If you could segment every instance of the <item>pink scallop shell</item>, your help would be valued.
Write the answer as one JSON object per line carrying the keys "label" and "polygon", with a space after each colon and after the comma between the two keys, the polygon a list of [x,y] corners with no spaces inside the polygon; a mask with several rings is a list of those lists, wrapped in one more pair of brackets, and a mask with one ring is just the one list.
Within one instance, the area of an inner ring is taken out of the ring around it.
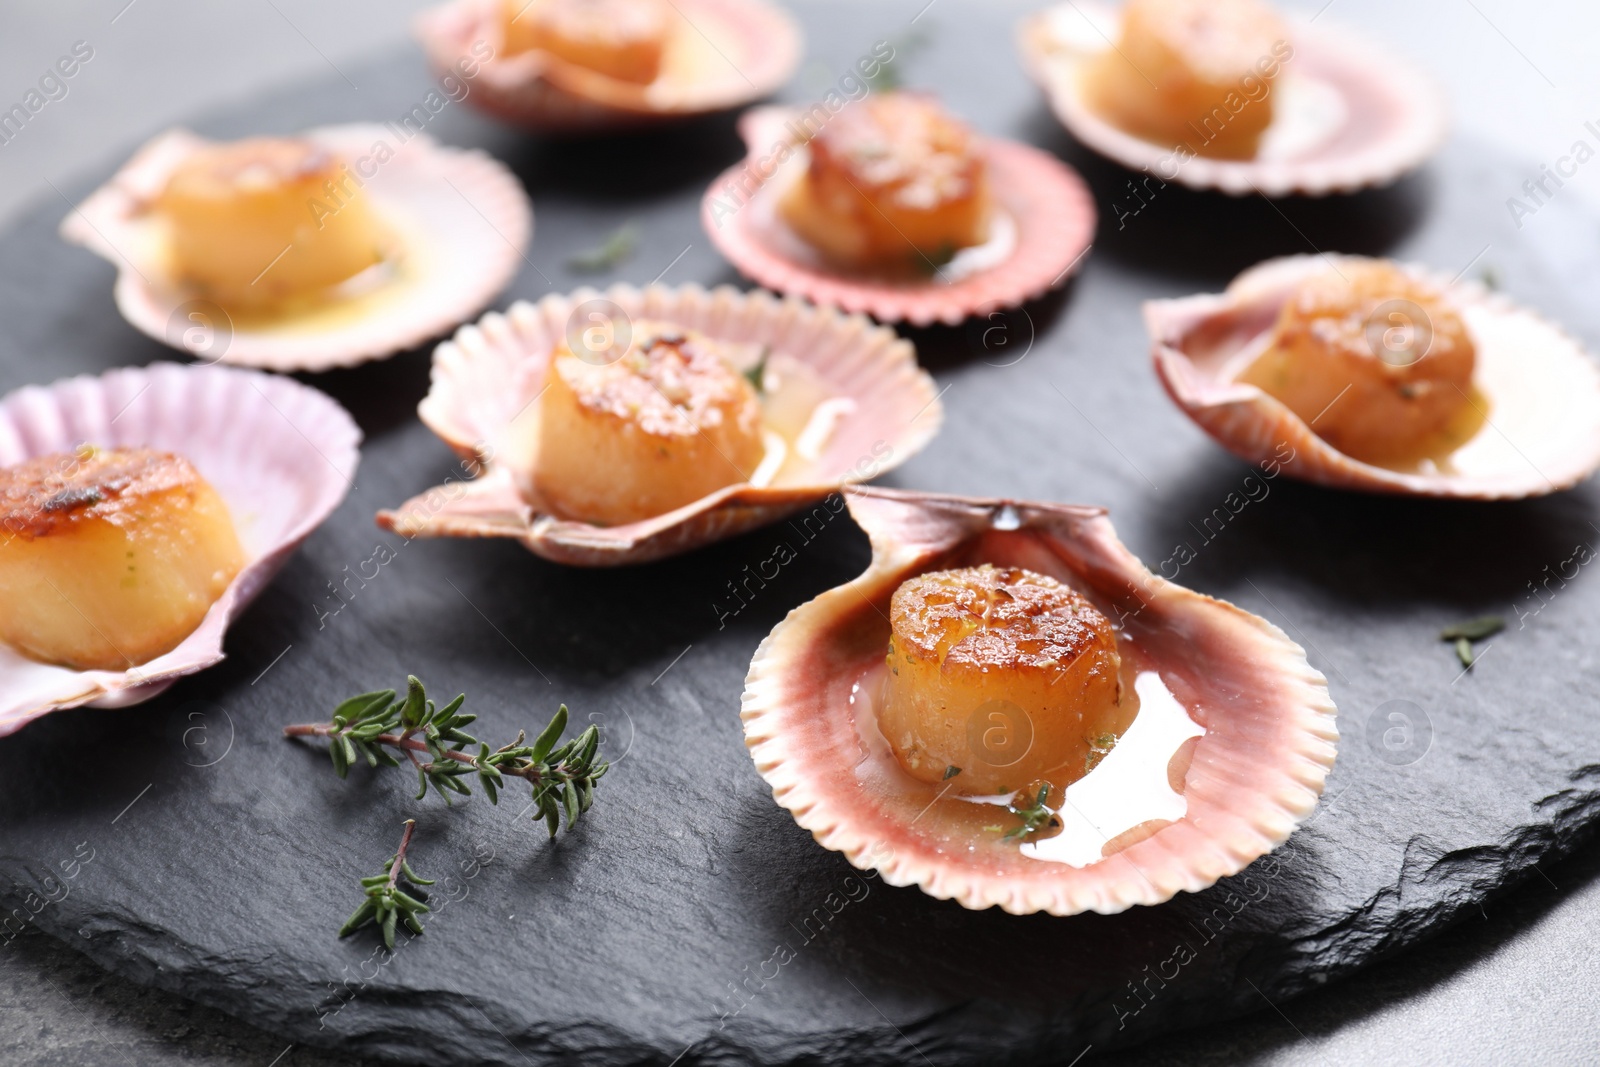
{"label": "pink scallop shell", "polygon": [[805,166],[803,146],[764,179],[752,181],[769,154],[796,141],[784,125],[802,114],[796,108],[764,107],[750,110],[739,122],[750,155],[713,182],[702,201],[702,225],[716,246],[744,274],[768,288],[846,311],[869,314],[883,323],[905,321],[921,327],[937,321],[954,326],[969,317],[1020,304],[1059,286],[1080,265],[1093,240],[1097,216],[1090,192],[1075,171],[1048,154],[1020,143],[990,138],[981,142],[998,206],[1015,225],[1014,243],[1003,260],[956,279],[906,282],[880,281],[833,272],[819,259],[808,263],[781,247],[785,243],[803,248],[803,241],[786,228],[775,209],[784,185]]}
{"label": "pink scallop shell", "polygon": [[674,0],[672,7],[687,25],[680,30],[695,48],[706,50],[705,64],[690,81],[661,78],[647,86],[624,82],[539,51],[492,57],[480,65],[473,47],[503,51],[496,0],[455,0],[419,15],[413,27],[436,71],[462,76],[461,62],[478,68],[465,99],[470,105],[509,122],[545,132],[584,132],[628,128],[731,109],[768,96],[784,84],[797,68],[801,51],[801,31],[785,10],[759,0]]}
{"label": "pink scallop shell", "polygon": [[[79,205],[62,223],[61,235],[119,266],[115,300],[125,319],[147,335],[206,361],[285,371],[319,371],[381,358],[439,336],[484,308],[512,279],[532,236],[532,208],[516,177],[485,153],[440,146],[427,135],[410,131],[403,142],[393,125],[352,124],[307,130],[304,136],[340,154],[355,167],[382,142],[394,155],[375,167],[364,188],[381,215],[405,223],[408,268],[420,272],[385,303],[353,321],[321,329],[251,330],[228,325],[226,338],[211,332],[193,335],[187,308],[197,295],[165,281],[161,250],[151,242],[141,220],[180,162],[206,141],[185,130],[170,130],[144,145],[112,179]],[[202,299],[202,318],[226,313]]]}
{"label": "pink scallop shell", "polygon": [[[418,408],[422,420],[481,473],[476,479],[432,490],[378,516],[379,524],[409,536],[512,537],[548,560],[583,566],[609,566],[636,563],[678,554],[771,522],[826,497],[848,483],[876,476],[916,454],[937,433],[943,413],[931,378],[917,366],[913,346],[882,326],[762,292],[653,285],[643,290],[621,284],[601,293],[591,289],[515,304],[504,314],[492,313],[439,346],[434,357],[431,391]],[[517,489],[529,480],[510,458],[517,450],[506,443],[513,419],[539,397],[550,353],[579,304],[602,297],[615,303],[628,318],[667,321],[733,343],[763,343],[808,365],[836,395],[856,401],[855,412],[841,419],[818,458],[777,485],[732,485],[675,511],[634,524],[604,527],[542,515]]]}
{"label": "pink scallop shell", "polygon": [[[1343,119],[1282,156],[1249,160],[1221,160],[1196,156],[1178,165],[1171,146],[1143,140],[1108,122],[1087,105],[1078,90],[1078,66],[1116,37],[1119,21],[1115,9],[1087,0],[1075,0],[1026,17],[1019,27],[1019,44],[1027,69],[1045,90],[1055,115],[1080,142],[1118,163],[1195,189],[1220,191],[1229,195],[1320,196],[1387,184],[1421,165],[1441,145],[1448,126],[1443,94],[1429,77],[1366,40],[1324,25],[1295,23],[1291,43],[1295,53],[1285,70],[1323,87],[1339,101]],[[1093,45],[1088,51],[1062,37],[1059,20],[1078,20]],[[1322,122],[1308,111],[1293,118],[1299,124]]]}
{"label": "pink scallop shell", "polygon": [[[910,885],[973,909],[998,906],[1011,913],[1112,913],[1206,888],[1281,844],[1314,808],[1334,760],[1338,730],[1325,680],[1281,629],[1230,604],[1198,594],[1152,574],[1119,542],[1103,509],[852,488],[846,493],[852,515],[871,537],[874,559],[865,574],[798,607],[771,632],[752,659],[741,708],[747,742],[758,770],[800,826],[861,869],[878,869],[889,884]],[[980,859],[941,840],[932,825],[904,815],[861,788],[853,770],[861,751],[849,704],[851,686],[872,663],[881,663],[889,632],[885,609],[901,581],[927,570],[986,561],[1026,567],[1072,584],[1108,610],[1127,608],[1123,623],[1150,647],[1168,684],[1189,692],[1206,733],[1196,745],[1186,780],[1187,814],[1144,839],[1083,868],[991,853]]]}
{"label": "pink scallop shell", "polygon": [[288,378],[233,369],[159,363],[143,368],[125,368],[21,389],[0,400],[0,467],[44,455],[69,452],[86,443],[106,447],[149,447],[184,455],[226,501],[250,561],[211,608],[198,628],[173,650],[130,671],[75,670],[33,662],[0,644],[0,737],[51,711],[91,703],[100,707],[124,707],[155,697],[179,678],[222,661],[225,630],[271,580],[289,556],[344,498],[358,464],[361,433],[345,410],[324,394]]}
{"label": "pink scallop shell", "polygon": [[[1488,424],[1454,455],[1463,472],[1402,472],[1362,463],[1333,448],[1283,404],[1256,387],[1231,380],[1239,353],[1261,343],[1283,304],[1301,281],[1345,257],[1294,256],[1266,261],[1240,274],[1222,294],[1147,302],[1145,312],[1157,372],[1169,396],[1197,424],[1232,453],[1252,463],[1277,462],[1289,475],[1314,483],[1366,491],[1468,499],[1508,499],[1538,496],[1572,487],[1600,468],[1600,370],[1576,340],[1531,312],[1475,283],[1458,283],[1420,267],[1405,268],[1449,291],[1477,345],[1476,383],[1489,400]],[[1294,458],[1283,461],[1284,447]]]}

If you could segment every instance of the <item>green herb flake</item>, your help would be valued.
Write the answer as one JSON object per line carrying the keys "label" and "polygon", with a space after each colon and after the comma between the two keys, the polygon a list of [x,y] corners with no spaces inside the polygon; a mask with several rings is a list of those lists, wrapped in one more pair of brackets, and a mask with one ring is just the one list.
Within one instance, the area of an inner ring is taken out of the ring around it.
{"label": "green herb flake", "polygon": [[634,221],[628,221],[609,234],[599,246],[576,254],[567,260],[567,265],[570,270],[583,273],[596,273],[610,270],[631,259],[637,248],[639,237],[639,227]]}

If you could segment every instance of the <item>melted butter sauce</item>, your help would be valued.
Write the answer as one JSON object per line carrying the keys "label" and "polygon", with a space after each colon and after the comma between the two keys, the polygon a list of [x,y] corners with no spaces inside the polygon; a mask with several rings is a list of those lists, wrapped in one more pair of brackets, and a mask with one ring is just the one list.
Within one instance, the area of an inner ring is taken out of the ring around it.
{"label": "melted butter sauce", "polygon": [[1083,867],[1102,859],[1109,842],[1148,823],[1165,823],[1179,820],[1187,813],[1187,798],[1172,788],[1168,771],[1173,758],[1188,739],[1203,736],[1206,731],[1193,720],[1155,670],[1141,670],[1134,683],[1140,700],[1139,713],[1118,742],[1090,773],[1067,788],[1064,802],[1055,812],[1062,825],[1059,835],[1024,841],[1019,848],[1025,857]]}
{"label": "melted butter sauce", "polygon": [[1137,712],[1117,743],[1088,774],[1068,787],[1060,807],[1049,806],[1059,825],[1020,841],[1003,836],[1021,823],[1007,808],[1012,796],[967,796],[955,791],[960,775],[937,787],[913,778],[902,769],[876,718],[887,673],[881,661],[868,668],[852,686],[849,705],[861,749],[854,771],[861,788],[898,808],[916,813],[912,821],[931,836],[944,839],[947,850],[976,853],[983,849],[1013,849],[1030,859],[1081,868],[1092,864],[1188,812],[1181,781],[1188,764],[1179,757],[1188,743],[1206,732],[1177,698],[1141,648],[1123,634],[1118,643]]}
{"label": "melted butter sauce", "polygon": [[[438,279],[428,254],[428,240],[422,228],[386,203],[382,219],[384,259],[338,285],[259,307],[240,306],[222,301],[234,331],[288,337],[333,333],[387,315],[412,304]],[[158,273],[168,279],[164,287],[182,293],[187,288],[173,279],[166,221],[153,210],[139,220],[136,242],[144,250],[145,262],[158,264]]]}

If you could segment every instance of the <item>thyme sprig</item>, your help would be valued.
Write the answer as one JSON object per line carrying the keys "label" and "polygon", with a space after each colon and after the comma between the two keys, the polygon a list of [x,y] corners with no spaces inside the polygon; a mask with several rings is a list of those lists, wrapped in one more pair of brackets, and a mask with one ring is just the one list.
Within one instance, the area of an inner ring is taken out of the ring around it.
{"label": "thyme sprig", "polygon": [[[412,870],[406,857],[415,829],[415,820],[407,819],[398,851],[386,863],[386,873],[359,880],[366,898],[339,930],[340,939],[349,936],[369,923],[375,923],[380,929],[386,948],[394,950],[396,926],[402,921],[416,935],[424,933],[418,914],[432,910],[425,904],[426,894],[415,888],[434,884],[433,880],[423,879]],[[402,878],[417,895],[413,895],[400,887]]]}
{"label": "thyme sprig", "polygon": [[474,773],[490,801],[495,804],[508,775],[531,783],[535,820],[544,819],[552,837],[558,832],[563,811],[569,830],[592,805],[595,782],[607,772],[610,763],[596,760],[600,732],[593,724],[558,748],[557,744],[568,723],[568,710],[563,704],[532,744],[524,744],[526,734],[520,731],[514,741],[494,750],[464,730],[477,716],[461,713],[464,693],[441,708],[428,699],[421,681],[409,675],[405,697],[399,700],[395,690],[376,691],[351,697],[337,706],[329,723],[285,726],[284,736],[325,737],[330,740],[329,753],[336,773],[343,779],[359,757],[373,767],[401,765],[389,749],[400,750],[418,772],[419,800],[425,797],[430,785],[449,804],[452,794],[472,795],[466,779]]}

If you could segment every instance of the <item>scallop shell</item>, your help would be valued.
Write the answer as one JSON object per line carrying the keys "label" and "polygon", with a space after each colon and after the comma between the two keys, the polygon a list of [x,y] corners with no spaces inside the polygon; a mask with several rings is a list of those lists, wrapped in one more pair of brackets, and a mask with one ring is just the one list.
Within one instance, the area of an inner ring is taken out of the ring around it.
{"label": "scallop shell", "polygon": [[[912,344],[865,320],[760,292],[653,285],[643,290],[628,286],[548,296],[535,304],[521,302],[463,329],[435,352],[430,393],[419,406],[420,418],[467,461],[478,477],[434,489],[378,516],[379,524],[408,536],[512,537],[545,558],[572,565],[605,566],[642,562],[681,553],[774,521],[824,498],[847,483],[867,480],[910,458],[936,434],[943,416],[932,379],[917,366]],[[785,471],[772,485],[731,485],[668,514],[628,525],[604,527],[542,515],[517,489],[530,481],[513,459],[512,424],[540,396],[549,356],[578,308],[603,299],[630,319],[667,321],[731,343],[765,344],[806,364],[835,396],[846,399],[854,410],[840,418],[815,458]]]}
{"label": "scallop shell", "polygon": [[532,208],[518,180],[502,164],[483,153],[440,146],[427,135],[390,125],[355,124],[312,129],[301,135],[341,155],[360,174],[362,160],[376,155],[380,142],[393,155],[379,164],[364,186],[381,218],[396,228],[407,249],[401,278],[387,281],[381,295],[353,298],[367,303],[355,317],[335,308],[324,318],[288,319],[273,329],[235,324],[219,306],[164,279],[163,254],[142,217],[182,160],[207,142],[186,130],[173,129],[145,144],[111,180],[91,195],[62,222],[61,235],[119,266],[115,300],[126,320],[146,334],[209,363],[221,362],[281,371],[319,371],[380,358],[438,337],[480,311],[511,281],[532,237]]}
{"label": "scallop shell", "polygon": [[[1416,265],[1404,268],[1448,292],[1462,313],[1477,350],[1476,384],[1488,399],[1487,422],[1477,435],[1450,456],[1456,471],[1401,472],[1360,462],[1333,448],[1282,403],[1254,386],[1231,380],[1237,357],[1272,329],[1280,308],[1301,281],[1346,257],[1295,256],[1266,261],[1237,276],[1224,293],[1145,303],[1145,320],[1152,340],[1155,368],[1170,397],[1197,424],[1232,453],[1252,463],[1277,463],[1290,476],[1319,484],[1377,492],[1474,499],[1507,499],[1537,496],[1572,487],[1600,468],[1600,370],[1576,340],[1530,311],[1474,282],[1460,283]],[[1222,338],[1200,344],[1199,337]]]}
{"label": "scallop shell", "polygon": [[[497,53],[503,49],[496,0],[458,0],[422,13],[413,25],[435,71],[457,75],[476,67],[466,102],[505,121],[544,132],[581,132],[627,128],[732,109],[771,95],[791,77],[799,62],[802,36],[796,22],[782,9],[759,0],[674,0],[672,6],[685,23],[678,34],[685,70],[665,73],[647,86],[624,82],[537,50],[501,57]],[[476,57],[486,48],[495,50],[480,67]]]}
{"label": "scallop shell", "polygon": [[[851,513],[870,535],[874,559],[864,575],[793,610],[761,644],[749,669],[741,712],[750,753],[778,802],[826,848],[841,852],[859,869],[877,869],[890,885],[911,885],[974,910],[996,906],[1013,913],[1112,913],[1206,888],[1281,844],[1314,808],[1336,755],[1335,711],[1323,676],[1308,665],[1302,649],[1266,620],[1153,575],[1119,542],[1104,509],[851,488],[846,494]],[[982,857],[940,836],[936,807],[910,808],[862,789],[854,767],[863,758],[850,704],[852,685],[871,664],[883,662],[889,598],[902,581],[920,572],[980,562],[1021,566],[1055,577],[1085,593],[1150,647],[1165,680],[1191,694],[1205,732],[1194,748],[1184,788],[1188,811],[1183,817],[1083,868],[1029,859],[1020,851],[986,850]]]}
{"label": "scallop shell", "polygon": [[1446,133],[1447,115],[1442,93],[1429,77],[1366,40],[1321,24],[1292,22],[1294,54],[1274,84],[1275,114],[1258,158],[1251,160],[1175,159],[1173,146],[1146,141],[1117,127],[1089,108],[1078,88],[1080,65],[1109,46],[1120,30],[1117,9],[1087,0],[1075,0],[1029,16],[1019,25],[1019,45],[1027,68],[1046,93],[1058,120],[1083,144],[1130,169],[1151,172],[1161,180],[1232,195],[1320,196],[1387,184],[1419,166],[1438,149]]}
{"label": "scallop shell", "polygon": [[[988,137],[981,142],[999,212],[994,235],[986,245],[965,250],[928,281],[896,282],[838,273],[783,223],[776,210],[782,191],[805,172],[807,152],[785,125],[803,114],[795,108],[766,107],[750,110],[739,122],[749,153],[745,162],[731,168],[712,183],[702,202],[702,224],[715,245],[743,273],[765,287],[849,312],[867,313],[882,322],[906,321],[921,327],[937,321],[954,325],[969,317],[1020,304],[1062,284],[1079,266],[1093,241],[1097,217],[1090,192],[1075,171],[1048,154],[1019,143]],[[773,152],[793,149],[762,179]]]}
{"label": "scallop shell", "polygon": [[125,368],[21,389],[0,400],[0,466],[10,466],[38,456],[69,452],[86,443],[104,447],[148,447],[183,455],[226,501],[249,560],[195,630],[174,650],[128,671],[76,670],[34,662],[0,643],[0,737],[53,710],[78,706],[123,707],[151,699],[182,677],[222,661],[224,632],[274,576],[294,550],[342,502],[356,470],[361,433],[347,412],[325,394],[284,377],[217,367],[193,367],[159,362],[145,368]]}

